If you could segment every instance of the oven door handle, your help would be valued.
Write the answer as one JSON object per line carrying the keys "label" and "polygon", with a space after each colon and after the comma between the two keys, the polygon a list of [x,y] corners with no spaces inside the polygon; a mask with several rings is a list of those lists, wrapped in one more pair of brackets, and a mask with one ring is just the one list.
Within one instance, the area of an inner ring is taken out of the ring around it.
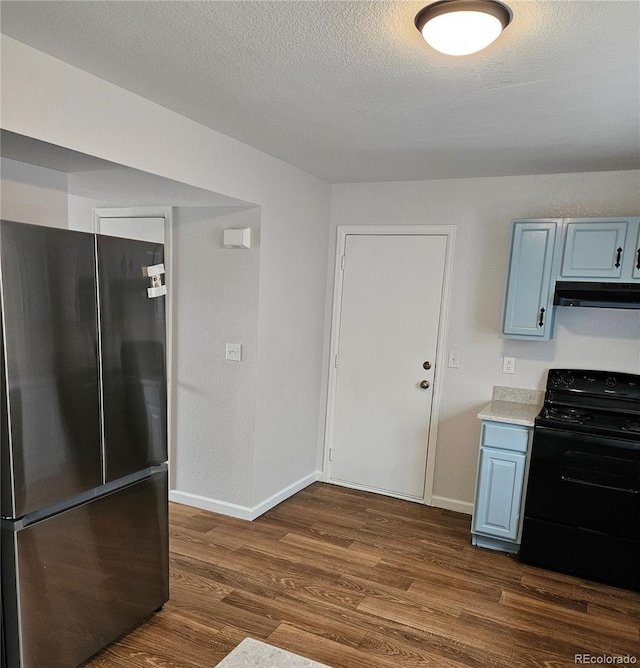
{"label": "oven door handle", "polygon": [[613,486],[605,485],[589,481],[579,479],[568,476],[562,475],[561,477],[563,481],[576,483],[588,486],[600,488],[609,490],[616,491],[624,492],[632,494],[640,494],[640,489],[631,489]]}

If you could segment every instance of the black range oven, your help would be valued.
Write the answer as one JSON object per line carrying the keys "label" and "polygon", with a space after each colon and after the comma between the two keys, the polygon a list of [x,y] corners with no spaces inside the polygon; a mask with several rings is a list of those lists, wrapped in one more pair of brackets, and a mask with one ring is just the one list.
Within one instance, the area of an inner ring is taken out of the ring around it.
{"label": "black range oven", "polygon": [[521,562],[564,572],[622,587],[640,591],[640,376],[605,372],[552,369],[549,373],[543,408],[535,422],[524,516],[522,540],[519,556]]}

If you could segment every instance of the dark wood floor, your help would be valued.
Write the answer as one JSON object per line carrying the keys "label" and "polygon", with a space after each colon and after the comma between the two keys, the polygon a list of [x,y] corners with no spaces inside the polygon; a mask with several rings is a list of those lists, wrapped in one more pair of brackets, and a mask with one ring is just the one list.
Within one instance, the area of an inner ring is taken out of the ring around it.
{"label": "dark wood floor", "polygon": [[251,523],[173,504],[170,518],[171,598],[164,609],[86,664],[92,668],[213,667],[247,635],[337,668],[460,667],[499,668],[576,666],[575,654],[633,656],[640,664],[640,594],[522,565],[513,557],[470,546],[469,516],[317,482]]}

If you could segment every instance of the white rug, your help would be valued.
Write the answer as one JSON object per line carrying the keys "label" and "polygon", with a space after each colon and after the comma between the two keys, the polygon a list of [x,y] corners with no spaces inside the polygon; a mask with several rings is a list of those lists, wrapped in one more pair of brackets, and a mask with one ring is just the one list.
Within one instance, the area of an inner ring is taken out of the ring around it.
{"label": "white rug", "polygon": [[218,664],[216,668],[330,668],[325,665],[250,638],[245,638],[239,645]]}

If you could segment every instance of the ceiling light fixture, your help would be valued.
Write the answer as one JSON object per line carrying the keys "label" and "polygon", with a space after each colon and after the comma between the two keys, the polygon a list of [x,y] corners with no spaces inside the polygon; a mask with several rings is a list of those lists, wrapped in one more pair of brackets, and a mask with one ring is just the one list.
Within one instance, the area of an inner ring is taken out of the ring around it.
{"label": "ceiling light fixture", "polygon": [[497,0],[441,0],[423,8],[415,17],[415,25],[429,45],[443,53],[457,56],[470,54],[482,50],[498,38],[502,31],[511,22],[513,14],[508,6]]}

